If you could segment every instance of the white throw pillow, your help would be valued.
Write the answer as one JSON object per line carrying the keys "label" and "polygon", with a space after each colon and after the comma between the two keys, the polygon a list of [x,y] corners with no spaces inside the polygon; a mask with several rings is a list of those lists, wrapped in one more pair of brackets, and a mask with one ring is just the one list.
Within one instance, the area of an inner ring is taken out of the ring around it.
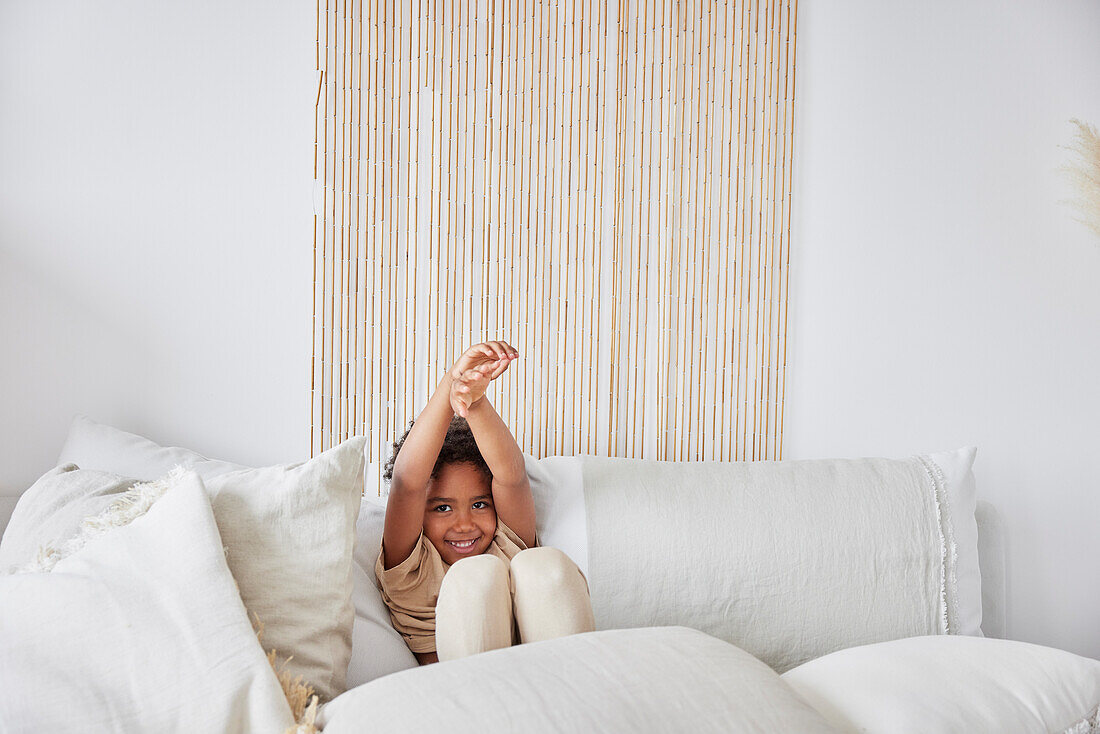
{"label": "white throw pillow", "polygon": [[76,534],[84,519],[98,514],[134,485],[136,480],[104,472],[78,470],[75,465],[69,464],[54,469],[44,475],[21,496],[13,512],[8,526],[0,542],[0,573],[12,571],[31,562],[42,552],[51,547],[56,547]]}
{"label": "white throw pillow", "polygon": [[582,465],[581,459],[577,457],[547,457],[540,460],[525,454],[525,464],[536,508],[536,527],[540,545],[557,548],[570,557],[582,572],[587,575],[589,559]]}
{"label": "white throw pillow", "polygon": [[[978,563],[976,513],[976,485],[972,468],[977,449],[967,447],[924,456],[942,475],[949,525],[954,534],[955,562],[954,578],[947,581],[955,588],[957,608],[957,634],[980,635],[982,618],[981,579]],[[548,457],[540,460],[525,454],[525,462],[535,501],[540,543],[565,551],[587,576],[588,570],[588,532],[582,457]]]}
{"label": "white throw pillow", "polygon": [[524,731],[529,734],[568,732],[666,732],[772,734],[776,732],[823,733],[836,731],[814,710],[794,694],[770,668],[743,651],[692,629],[672,627],[594,632],[512,647],[392,674],[346,692],[323,708],[319,719],[325,734],[359,733],[368,728],[389,734],[435,732],[482,734]]}
{"label": "white throw pillow", "polygon": [[[325,701],[344,690],[354,616],[351,598],[354,527],[362,493],[363,438],[353,438],[301,464],[250,469],[226,462],[214,462],[186,449],[161,447],[150,440],[79,417],[73,423],[62,458],[80,458],[102,471],[143,478],[170,470],[177,459],[204,477],[227,554],[227,559],[247,608],[263,623],[265,647],[276,649],[281,659],[292,658],[287,667],[295,675],[301,675]],[[73,525],[86,515],[87,504],[70,502],[80,489],[63,489],[54,482],[49,493],[61,491],[68,504],[59,506],[55,526]],[[43,501],[45,492],[27,493],[15,511],[25,517],[43,514],[29,509]],[[36,524],[17,529],[17,535],[43,544],[51,541]],[[9,564],[25,562],[3,555]],[[5,536],[18,524],[15,515]],[[20,541],[20,552],[26,551],[26,542]],[[30,506],[25,514],[20,508],[26,503]]]}
{"label": "white throw pillow", "polygon": [[229,462],[210,459],[186,448],[162,446],[146,438],[95,421],[82,414],[73,419],[58,461],[59,465],[74,464],[82,468],[109,472],[142,480],[150,480],[164,475],[177,466],[191,469],[204,479],[249,467]]}
{"label": "white throw pillow", "polygon": [[185,474],[143,515],[127,525],[104,532],[47,571],[0,577],[0,731],[16,733],[113,731],[118,733],[234,731],[281,732],[294,723],[284,694],[256,638],[225,561],[209,501],[196,474]]}
{"label": "white throw pillow", "polygon": [[979,634],[980,602],[971,448],[902,460],[871,459],[764,462],[664,462],[586,457],[582,460],[589,560],[588,578],[598,630],[678,623],[701,630],[745,649],[781,672],[838,649],[903,637],[939,633]]}
{"label": "white throw pillow", "polygon": [[1056,734],[1087,734],[1100,729],[1100,662],[1062,651],[1022,642],[973,637],[933,636],[898,640],[839,651],[807,663],[784,674],[783,679],[837,727],[872,734],[951,734],[975,732],[1050,732]]}

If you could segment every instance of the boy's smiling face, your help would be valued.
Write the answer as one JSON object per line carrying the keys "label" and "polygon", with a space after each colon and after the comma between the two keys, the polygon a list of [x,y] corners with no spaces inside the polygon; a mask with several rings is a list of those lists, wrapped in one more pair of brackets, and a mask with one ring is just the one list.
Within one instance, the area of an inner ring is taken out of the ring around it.
{"label": "boy's smiling face", "polygon": [[491,543],[497,527],[497,518],[491,495],[491,480],[470,463],[445,464],[436,476],[430,480],[427,489],[427,500],[423,524],[424,534],[437,550],[445,563],[451,565],[463,558],[485,553]]}

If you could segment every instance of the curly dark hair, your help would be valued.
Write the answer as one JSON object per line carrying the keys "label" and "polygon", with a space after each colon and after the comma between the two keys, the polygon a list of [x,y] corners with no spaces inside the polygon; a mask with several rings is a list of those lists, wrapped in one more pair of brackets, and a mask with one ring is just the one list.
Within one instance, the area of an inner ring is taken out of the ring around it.
{"label": "curly dark hair", "polygon": [[[431,473],[431,477],[436,477],[444,465],[450,464],[469,463],[491,480],[492,474],[478,447],[474,435],[465,418],[455,415],[450,424]],[[383,477],[387,482],[392,479],[395,460],[415,422],[411,420],[403,435],[393,444],[392,453],[384,467]]]}

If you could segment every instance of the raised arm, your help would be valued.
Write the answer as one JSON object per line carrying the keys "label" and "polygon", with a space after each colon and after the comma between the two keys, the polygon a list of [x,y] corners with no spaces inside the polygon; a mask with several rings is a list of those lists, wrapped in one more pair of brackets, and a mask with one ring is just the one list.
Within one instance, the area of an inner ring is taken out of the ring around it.
{"label": "raised arm", "polygon": [[479,449],[493,476],[492,487],[493,501],[498,518],[519,535],[528,547],[534,547],[536,538],[534,502],[525,468],[523,454],[507,426],[484,394],[488,382],[501,375],[518,355],[517,351],[505,342],[486,342],[497,354],[496,359],[482,363],[462,373],[453,375],[452,392],[452,405],[457,413],[467,419]]}
{"label": "raised arm", "polygon": [[452,376],[449,372],[441,380],[425,408],[416,419],[395,459],[390,486],[383,536],[383,565],[387,570],[400,564],[410,556],[416,545],[423,527],[426,499],[426,488],[450,423],[454,415],[451,405]]}
{"label": "raised arm", "polygon": [[487,398],[483,398],[467,410],[467,419],[478,446],[493,475],[492,488],[493,501],[498,519],[502,521],[520,537],[528,547],[534,547],[536,538],[534,501],[525,467],[523,455],[507,426]]}

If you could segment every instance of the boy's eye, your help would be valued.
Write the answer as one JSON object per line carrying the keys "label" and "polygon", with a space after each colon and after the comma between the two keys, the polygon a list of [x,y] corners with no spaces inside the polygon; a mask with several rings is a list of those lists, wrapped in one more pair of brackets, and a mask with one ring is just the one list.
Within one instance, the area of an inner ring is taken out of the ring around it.
{"label": "boy's eye", "polygon": [[450,510],[450,506],[445,504],[441,504],[432,509],[433,511],[440,512],[445,512]]}
{"label": "boy's eye", "polygon": [[489,507],[488,502],[484,501],[478,501],[471,506],[475,509],[484,509]]}

